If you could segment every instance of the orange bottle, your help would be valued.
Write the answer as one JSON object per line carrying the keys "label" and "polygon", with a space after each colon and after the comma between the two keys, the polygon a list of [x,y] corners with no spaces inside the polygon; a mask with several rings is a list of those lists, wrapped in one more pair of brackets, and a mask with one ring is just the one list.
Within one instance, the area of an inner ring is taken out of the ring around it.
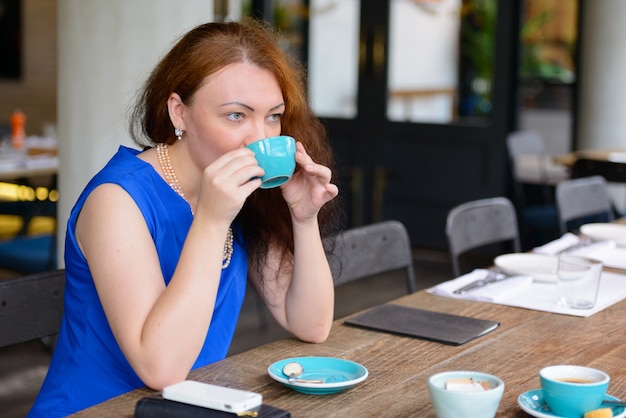
{"label": "orange bottle", "polygon": [[22,149],[24,141],[25,135],[25,131],[26,117],[24,113],[19,109],[15,109],[12,113],[10,118],[11,132],[12,147],[15,149]]}

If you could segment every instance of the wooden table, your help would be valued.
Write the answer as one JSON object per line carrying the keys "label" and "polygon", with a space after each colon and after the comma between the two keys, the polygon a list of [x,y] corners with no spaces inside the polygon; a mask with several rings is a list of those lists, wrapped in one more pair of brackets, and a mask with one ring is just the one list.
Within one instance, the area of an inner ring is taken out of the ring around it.
{"label": "wooden table", "polygon": [[571,168],[578,159],[582,158],[600,161],[608,161],[622,163],[626,163],[626,149],[610,149],[594,150],[591,149],[587,150],[580,150],[571,152],[571,153],[555,156],[553,160],[557,163]]}
{"label": "wooden table", "polygon": [[[397,304],[499,321],[502,325],[494,331],[462,346],[450,346],[422,340],[369,331],[343,325],[343,320],[336,320],[328,341],[317,345],[303,343],[293,339],[286,339],[262,346],[192,372],[189,377],[193,379],[262,393],[265,403],[291,411],[292,417],[435,417],[426,385],[428,377],[439,372],[453,370],[475,370],[497,375],[505,381],[505,390],[496,417],[529,417],[516,403],[520,393],[540,387],[538,372],[544,366],[559,364],[576,364],[599,368],[612,377],[608,393],[621,398],[626,397],[626,300],[614,305],[588,318],[560,315],[499,305],[440,297],[421,291],[395,300]],[[368,368],[370,375],[364,382],[349,390],[335,395],[317,396],[297,393],[272,380],[266,372],[268,366],[277,360],[305,355],[338,357],[358,362]],[[78,413],[76,417],[133,417],[135,403],[142,397],[154,395],[154,391],[139,389]]]}

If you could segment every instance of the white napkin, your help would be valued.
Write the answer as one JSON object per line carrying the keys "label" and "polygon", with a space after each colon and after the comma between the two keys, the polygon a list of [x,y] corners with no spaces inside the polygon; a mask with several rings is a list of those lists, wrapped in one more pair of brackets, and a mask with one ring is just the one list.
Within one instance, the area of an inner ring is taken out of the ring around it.
{"label": "white napkin", "polygon": [[617,246],[615,241],[606,240],[608,241],[599,241],[588,244],[572,250],[569,254],[583,256],[592,256],[592,254],[601,254],[608,251],[616,248]]}
{"label": "white napkin", "polygon": [[626,248],[617,246],[616,241],[599,241],[587,246],[579,248],[571,252],[571,254],[593,258],[602,261],[605,267],[626,270]]}
{"label": "white napkin", "polygon": [[442,283],[427,290],[429,293],[456,298],[478,300],[492,302],[496,302],[509,297],[532,283],[533,280],[531,276],[522,275],[509,278],[484,286],[476,288],[462,294],[455,294],[454,291],[477,280],[484,279],[490,272],[484,269],[477,269],[450,281]]}
{"label": "white napkin", "polygon": [[534,253],[553,255],[557,255],[561,253],[566,252],[571,255],[577,255],[584,256],[616,248],[617,245],[615,241],[608,240],[598,241],[591,241],[587,239],[582,239],[574,234],[568,232],[561,237],[555,240],[533,249]]}
{"label": "white napkin", "polygon": [[542,246],[533,249],[534,253],[553,255],[557,255],[566,251],[566,249],[568,254],[598,259],[604,263],[605,267],[626,270],[626,248],[618,247],[616,241],[608,240],[591,242],[587,240],[584,241],[579,237],[571,233],[566,233],[561,237]]}
{"label": "white napkin", "polygon": [[580,238],[574,234],[568,232],[559,238],[543,245],[533,249],[534,254],[535,253],[551,255],[555,255],[567,249],[580,243]]}

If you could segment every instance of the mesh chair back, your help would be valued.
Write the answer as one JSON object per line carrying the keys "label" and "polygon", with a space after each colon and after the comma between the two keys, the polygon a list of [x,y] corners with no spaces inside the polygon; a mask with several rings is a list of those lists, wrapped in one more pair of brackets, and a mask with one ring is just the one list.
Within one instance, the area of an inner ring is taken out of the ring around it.
{"label": "mesh chair back", "polygon": [[324,239],[324,245],[328,255],[328,259],[336,286],[381,273],[402,269],[406,270],[407,290],[410,294],[417,290],[416,285],[411,246],[408,233],[403,224],[397,221],[385,221],[368,225],[345,230],[334,236]]}
{"label": "mesh chair back", "polygon": [[[564,181],[558,184],[556,188],[556,200],[560,223],[561,233],[565,233],[569,230],[575,229],[583,223],[597,221],[610,221],[614,219],[614,214],[612,204],[608,192],[607,180],[600,175],[573,179]],[[580,221],[573,225],[573,221]]]}
{"label": "mesh chair back", "polygon": [[509,199],[502,197],[482,199],[464,203],[453,208],[447,216],[446,231],[453,270],[455,276],[461,275],[459,256],[467,251],[495,243],[506,242],[511,243],[515,252],[521,251],[518,223],[515,208]]}
{"label": "mesh chair back", "polygon": [[544,155],[546,152],[544,142],[542,138],[538,132],[531,130],[522,130],[518,131],[514,131],[509,133],[507,137],[507,146],[509,154],[512,158],[521,155]]}
{"label": "mesh chair back", "polygon": [[63,297],[65,282],[65,270],[55,270],[50,272],[37,273],[0,281],[0,347],[2,347],[56,335],[59,331],[63,309]]}
{"label": "mesh chair back", "polygon": [[530,130],[522,130],[510,132],[507,137],[507,148],[514,181],[523,183],[528,181],[528,175],[522,166],[531,165],[533,169],[532,172],[532,183],[543,183],[546,179],[546,171],[543,159],[546,153],[544,143],[542,138],[538,132]]}

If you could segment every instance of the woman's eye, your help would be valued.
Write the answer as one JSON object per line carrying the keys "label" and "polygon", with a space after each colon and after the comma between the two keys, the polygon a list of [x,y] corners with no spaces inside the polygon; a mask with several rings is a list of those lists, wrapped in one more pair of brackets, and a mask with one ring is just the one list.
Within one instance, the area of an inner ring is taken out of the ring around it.
{"label": "woman's eye", "polygon": [[239,121],[243,119],[244,117],[245,116],[241,113],[237,112],[236,113],[232,113],[228,115],[228,118],[233,121]]}
{"label": "woman's eye", "polygon": [[270,115],[269,118],[270,120],[276,122],[280,121],[283,115],[281,114],[272,114],[274,115]]}

